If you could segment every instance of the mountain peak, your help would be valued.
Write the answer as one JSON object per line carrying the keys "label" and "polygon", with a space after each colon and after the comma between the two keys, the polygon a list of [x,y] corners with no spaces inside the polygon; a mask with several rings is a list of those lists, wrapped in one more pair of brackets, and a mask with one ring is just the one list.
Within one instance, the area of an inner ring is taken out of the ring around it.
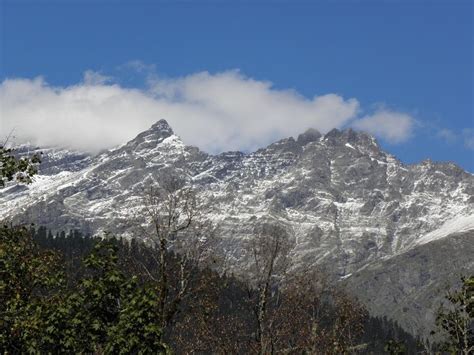
{"label": "mountain peak", "polygon": [[299,143],[302,145],[306,145],[306,144],[317,140],[321,137],[321,133],[315,129],[311,128],[298,136],[297,141]]}
{"label": "mountain peak", "polygon": [[139,134],[135,139],[144,139],[148,141],[160,141],[175,134],[172,129],[168,123],[165,119],[161,119],[156,122],[147,130]]}
{"label": "mountain peak", "polygon": [[165,119],[161,119],[159,120],[151,126],[150,130],[157,132],[160,132],[164,134],[168,134],[168,136],[173,135],[174,133],[171,127]]}
{"label": "mountain peak", "polygon": [[161,119],[155,123],[148,129],[144,131],[139,134],[125,145],[126,149],[141,150],[147,150],[153,149],[167,138],[173,136],[174,132],[166,120]]}
{"label": "mountain peak", "polygon": [[362,131],[357,131],[351,128],[340,130],[335,128],[325,134],[324,139],[330,141],[335,144],[343,144],[348,143],[361,145],[368,146],[378,147],[377,141],[374,137],[367,133]]}

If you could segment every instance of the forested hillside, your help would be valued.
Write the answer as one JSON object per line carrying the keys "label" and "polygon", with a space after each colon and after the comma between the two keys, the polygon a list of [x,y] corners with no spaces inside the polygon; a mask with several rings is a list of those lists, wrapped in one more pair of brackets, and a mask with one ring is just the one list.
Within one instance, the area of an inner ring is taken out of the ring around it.
{"label": "forested hillside", "polygon": [[[171,253],[167,253],[167,296],[161,294],[159,284],[159,272],[156,261],[156,250],[133,240],[129,242],[111,237],[102,240],[83,235],[77,230],[53,234],[44,227],[32,228],[2,229],[2,253],[2,258],[6,285],[2,293],[3,315],[1,346],[10,352],[36,351],[69,352],[107,352],[172,351],[176,353],[260,353],[265,345],[265,354],[286,351],[292,353],[308,352],[333,354],[354,352],[380,354],[388,351],[387,344],[401,346],[410,354],[420,349],[416,340],[392,322],[368,316],[363,307],[334,285],[324,283],[325,277],[321,272],[315,285],[309,277],[295,278],[290,286],[270,290],[266,302],[264,334],[258,334],[259,290],[228,275],[220,275],[209,268],[198,268],[188,264],[192,275],[186,292],[181,295],[178,280],[182,280],[182,257]],[[165,298],[164,311],[168,319],[160,323],[161,297]],[[15,291],[20,297],[20,301],[15,298]]]}

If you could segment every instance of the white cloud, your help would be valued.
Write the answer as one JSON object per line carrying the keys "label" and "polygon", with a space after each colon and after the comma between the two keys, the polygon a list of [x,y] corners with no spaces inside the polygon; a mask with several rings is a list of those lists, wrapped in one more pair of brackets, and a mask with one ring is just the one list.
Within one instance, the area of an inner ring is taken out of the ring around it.
{"label": "white cloud", "polygon": [[467,128],[463,130],[464,145],[469,149],[474,150],[474,129]]}
{"label": "white cloud", "polygon": [[415,121],[412,117],[406,114],[383,109],[371,115],[366,116],[354,122],[353,125],[355,128],[363,130],[373,134],[392,143],[400,143],[405,141],[413,135]]}
{"label": "white cloud", "polygon": [[156,66],[153,64],[148,64],[143,62],[139,60],[131,60],[119,66],[118,67],[119,70],[128,69],[141,73],[147,73],[147,74],[156,72]]}
{"label": "white cloud", "polygon": [[456,133],[449,129],[444,128],[440,128],[442,129],[439,129],[436,135],[440,138],[449,143],[452,143],[456,141],[458,137]]}
{"label": "white cloud", "polygon": [[294,136],[312,127],[324,132],[349,125],[353,122],[355,127],[366,130],[394,142],[401,141],[410,135],[413,121],[408,115],[385,111],[380,111],[371,116],[354,121],[360,106],[356,99],[345,99],[338,95],[332,94],[307,98],[292,90],[276,90],[270,82],[256,80],[244,76],[237,71],[230,71],[214,74],[203,72],[179,78],[165,80],[149,78],[149,87],[143,90],[126,88],[112,82],[111,78],[95,72],[89,71],[84,74],[84,81],[64,88],[48,85],[44,79],[7,79],[0,84],[1,120],[0,134],[7,135],[13,128],[19,142],[27,141],[42,146],[62,146],[92,152],[122,144],[160,119],[165,118],[185,143],[196,145],[205,151],[216,152],[228,150],[254,150],[282,137]]}
{"label": "white cloud", "polygon": [[201,147],[206,147],[211,150],[243,149],[252,150],[279,138],[298,134],[310,127],[314,127],[322,131],[327,131],[334,127],[341,127],[355,115],[359,106],[356,99],[345,100],[340,96],[331,94],[308,99],[291,90],[275,90],[269,82],[258,81],[242,76],[237,70],[213,75],[205,72],[174,80],[157,80],[151,83],[150,91],[163,106],[165,117],[169,117],[177,132],[181,134],[185,140],[190,141]]}
{"label": "white cloud", "polygon": [[90,70],[86,70],[88,71],[85,71],[83,77],[83,81],[85,85],[100,85],[108,83],[113,81],[113,78],[104,75],[98,72]]}

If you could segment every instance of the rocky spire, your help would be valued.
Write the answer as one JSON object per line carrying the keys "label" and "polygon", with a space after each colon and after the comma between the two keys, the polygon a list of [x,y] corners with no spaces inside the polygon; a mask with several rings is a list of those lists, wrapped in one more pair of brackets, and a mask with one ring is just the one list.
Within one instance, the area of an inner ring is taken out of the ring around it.
{"label": "rocky spire", "polygon": [[153,124],[149,130],[147,131],[152,131],[158,133],[162,136],[170,136],[174,134],[173,130],[165,119],[160,119],[160,120]]}
{"label": "rocky spire", "polygon": [[166,120],[161,119],[155,123],[148,129],[144,131],[139,134],[132,140],[127,143],[124,147],[124,149],[141,150],[153,149],[155,147],[165,139],[175,134],[172,129]]}
{"label": "rocky spire", "polygon": [[306,131],[298,136],[297,141],[299,144],[304,145],[317,140],[321,137],[321,133],[315,129],[311,128]]}
{"label": "rocky spire", "polygon": [[360,146],[371,147],[371,149],[379,150],[378,145],[376,139],[371,135],[365,132],[361,131],[357,131],[351,128],[340,130],[335,128],[325,134],[324,139],[336,145],[343,145],[347,143]]}

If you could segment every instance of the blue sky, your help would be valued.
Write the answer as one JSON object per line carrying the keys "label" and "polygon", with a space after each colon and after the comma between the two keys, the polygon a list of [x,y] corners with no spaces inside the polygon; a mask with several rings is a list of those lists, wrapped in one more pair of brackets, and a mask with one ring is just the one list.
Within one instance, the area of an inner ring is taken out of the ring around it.
{"label": "blue sky", "polygon": [[[426,158],[454,161],[469,171],[474,172],[473,57],[473,6],[471,1],[407,1],[261,1],[105,1],[0,1],[1,23],[0,76],[3,106],[11,105],[12,95],[24,92],[25,88],[12,85],[19,79],[43,78],[33,91],[52,90],[40,97],[61,93],[62,97],[87,81],[83,74],[89,70],[97,87],[103,92],[105,86],[112,86],[128,99],[140,91],[147,97],[170,90],[187,98],[190,84],[234,89],[257,86],[263,96],[261,102],[270,104],[282,96],[294,106],[281,107],[282,112],[291,107],[310,118],[297,124],[297,128],[310,125],[313,106],[316,114],[340,115],[339,126],[351,125],[350,98],[357,100],[357,119],[389,112],[394,118],[409,116],[412,125],[394,140],[385,130],[379,137],[383,147],[407,163],[417,162]],[[276,118],[275,130],[266,133],[259,127],[234,134],[236,143],[240,137],[249,149],[285,135],[284,118]],[[336,93],[336,98],[321,109],[312,98]],[[2,111],[3,126],[10,128],[14,116],[9,106]],[[232,106],[226,114],[231,119],[239,120],[246,112]],[[177,115],[188,111],[170,107],[169,103],[155,107]],[[321,119],[314,126],[326,128],[328,123]],[[255,112],[273,113],[260,105]],[[191,141],[212,149],[205,141]],[[137,124],[126,130],[131,132],[142,127]],[[67,114],[80,120],[80,113]],[[241,96],[243,105],[247,104],[248,98]],[[271,117],[261,123],[271,125]],[[195,73],[208,72],[206,78]],[[216,144],[215,150],[228,146]],[[292,125],[293,118],[289,117],[287,125]]]}

